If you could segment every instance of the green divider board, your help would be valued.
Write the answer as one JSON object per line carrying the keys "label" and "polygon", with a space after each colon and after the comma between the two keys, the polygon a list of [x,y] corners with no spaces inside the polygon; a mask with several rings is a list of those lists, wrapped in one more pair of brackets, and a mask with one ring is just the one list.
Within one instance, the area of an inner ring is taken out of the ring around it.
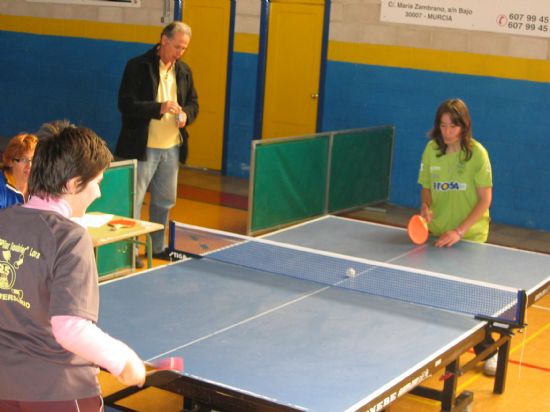
{"label": "green divider board", "polygon": [[329,134],[315,136],[311,138],[305,137],[301,140],[289,140],[276,143],[256,144],[253,168],[253,186],[252,215],[250,229],[251,233],[324,214],[327,171],[328,166]]}
{"label": "green divider board", "polygon": [[389,191],[394,130],[393,126],[384,126],[366,129],[338,132],[334,134],[332,148],[328,210],[330,212],[345,210],[371,203],[387,200],[389,196]]}
{"label": "green divider board", "polygon": [[[104,173],[104,177],[100,185],[101,197],[97,199],[88,207],[87,211],[90,212],[94,211],[118,215],[125,217],[133,217],[134,201],[134,182],[135,164],[132,162],[114,162]],[[125,269],[130,269],[132,266],[132,247],[126,241],[123,241],[99,247],[98,254],[98,272],[100,277]]]}

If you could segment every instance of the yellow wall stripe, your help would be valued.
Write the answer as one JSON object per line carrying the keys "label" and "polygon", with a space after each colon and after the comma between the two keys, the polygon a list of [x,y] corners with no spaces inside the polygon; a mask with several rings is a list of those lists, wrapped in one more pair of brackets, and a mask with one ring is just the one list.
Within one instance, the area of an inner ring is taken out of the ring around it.
{"label": "yellow wall stripe", "polygon": [[259,50],[259,36],[254,34],[236,33],[234,37],[234,51],[244,53],[258,54]]}
{"label": "yellow wall stripe", "polygon": [[0,15],[0,30],[10,31],[43,35],[74,37],[107,40],[146,43],[154,44],[158,42],[161,29],[155,26],[135,25],[96,22],[83,20],[72,20],[54,19],[20,16]]}
{"label": "yellow wall stripe", "polygon": [[[478,54],[407,47],[330,41],[328,52],[328,59],[334,61],[392,67],[471,75],[485,76],[550,83],[550,61]],[[68,20],[6,15],[0,15],[0,30],[46,35],[51,35],[155,44],[158,40],[160,29],[154,26],[107,23],[79,20]],[[259,49],[259,36],[254,34],[236,33],[234,40],[234,51],[239,52],[257,54]]]}
{"label": "yellow wall stripe", "polygon": [[456,52],[395,46],[364,44],[331,41],[329,44],[328,55],[329,60],[372,65],[414,69],[460,74],[484,76],[541,82],[550,82],[550,61],[509,57],[485,55],[462,52]]}
{"label": "yellow wall stripe", "polygon": [[[133,25],[110,23],[105,23],[81,20],[68,20],[6,15],[0,14],[0,30],[43,35],[75,37],[119,41],[147,43],[155,44],[159,38],[160,28],[155,26]],[[234,51],[239,52],[257,54],[259,50],[259,35],[236,32],[234,40]]]}

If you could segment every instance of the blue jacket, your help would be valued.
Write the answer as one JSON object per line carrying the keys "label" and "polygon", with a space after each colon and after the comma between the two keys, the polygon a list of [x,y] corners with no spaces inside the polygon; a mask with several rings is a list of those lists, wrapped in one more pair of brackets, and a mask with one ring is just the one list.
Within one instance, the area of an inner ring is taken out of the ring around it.
{"label": "blue jacket", "polygon": [[0,210],[11,206],[15,204],[20,204],[24,203],[24,198],[22,194],[13,187],[7,183],[7,179],[4,173],[0,172]]}

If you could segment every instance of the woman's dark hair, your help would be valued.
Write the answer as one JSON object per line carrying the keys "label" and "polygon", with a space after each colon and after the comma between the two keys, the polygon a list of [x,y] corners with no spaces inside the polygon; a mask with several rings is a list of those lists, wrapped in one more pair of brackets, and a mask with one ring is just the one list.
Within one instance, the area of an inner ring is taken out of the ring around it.
{"label": "woman's dark hair", "polygon": [[449,115],[453,124],[461,127],[461,138],[460,143],[462,151],[465,153],[465,161],[468,161],[472,155],[472,135],[471,118],[466,104],[460,99],[450,99],[443,102],[438,108],[435,115],[434,125],[428,136],[437,143],[439,151],[439,156],[446,154],[447,146],[442,137],[440,128],[442,115],[446,114]]}
{"label": "woman's dark hair", "polygon": [[57,198],[66,192],[66,185],[71,178],[78,178],[78,192],[82,191],[86,185],[108,167],[112,159],[112,155],[105,142],[90,129],[73,125],[66,121],[60,121],[43,125],[38,134],[40,138],[36,148],[29,180],[29,194],[44,198],[52,197]]}

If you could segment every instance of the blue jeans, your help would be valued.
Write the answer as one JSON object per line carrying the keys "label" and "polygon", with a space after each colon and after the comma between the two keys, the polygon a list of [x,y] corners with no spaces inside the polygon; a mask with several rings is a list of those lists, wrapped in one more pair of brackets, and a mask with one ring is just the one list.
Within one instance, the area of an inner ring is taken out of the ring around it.
{"label": "blue jeans", "polygon": [[149,187],[150,195],[149,220],[153,222],[161,224],[165,226],[164,230],[151,233],[153,248],[153,253],[160,253],[166,248],[165,235],[170,209],[175,205],[177,197],[177,186],[179,163],[179,145],[168,149],[159,149],[147,148],[147,161],[138,161],[136,189],[136,213],[135,218],[140,219],[141,209],[147,188]]}

